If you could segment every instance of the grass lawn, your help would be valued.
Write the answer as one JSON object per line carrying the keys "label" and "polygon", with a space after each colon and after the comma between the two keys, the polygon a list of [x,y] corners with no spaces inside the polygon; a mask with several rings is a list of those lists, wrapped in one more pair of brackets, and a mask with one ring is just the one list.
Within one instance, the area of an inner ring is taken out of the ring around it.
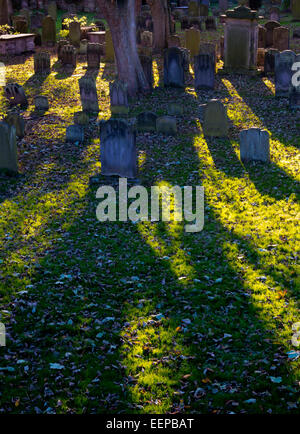
{"label": "grass lawn", "polygon": [[[18,142],[20,170],[25,176],[18,178],[0,176],[0,319],[7,327],[7,347],[0,347],[0,413],[299,413],[299,355],[291,343],[292,325],[299,320],[299,271],[297,267],[297,250],[299,246],[299,112],[289,110],[287,99],[275,99],[273,78],[217,75],[215,91],[194,93],[192,69],[184,92],[158,87],[162,72],[162,60],[155,57],[154,68],[156,86],[152,94],[132,102],[129,120],[133,122],[138,113],[147,110],[167,115],[169,103],[179,101],[184,107],[184,115],[178,118],[179,133],[175,138],[154,134],[137,134],[137,141],[141,184],[148,187],[155,185],[203,185],[205,189],[205,225],[202,233],[185,233],[183,223],[99,223],[96,218],[96,186],[89,186],[90,177],[100,173],[100,143],[96,119],[89,123],[84,144],[67,144],[64,139],[66,127],[73,123],[73,113],[81,110],[78,79],[87,73],[85,59],[80,56],[77,68],[71,74],[61,70],[53,53],[51,74],[42,78],[34,75],[32,56],[11,58],[7,66],[7,80],[23,85],[29,100],[29,108],[23,113],[26,120],[26,137]],[[240,160],[238,136],[241,128],[260,127],[270,131],[272,163],[243,165]],[[227,107],[230,124],[229,139],[204,139],[199,118],[199,106],[212,98],[220,98]],[[102,63],[97,82],[100,111],[98,119],[110,119],[109,83],[114,77],[114,65]],[[39,94],[48,95],[50,108],[42,118],[33,116],[33,97]],[[0,117],[8,110],[2,91],[0,101]],[[218,39],[218,33],[201,33],[208,40]]]}

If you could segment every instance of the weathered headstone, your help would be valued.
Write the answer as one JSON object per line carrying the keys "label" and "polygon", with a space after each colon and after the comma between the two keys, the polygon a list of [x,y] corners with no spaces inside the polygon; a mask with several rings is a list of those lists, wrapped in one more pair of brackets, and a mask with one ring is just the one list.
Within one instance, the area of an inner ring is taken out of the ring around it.
{"label": "weathered headstone", "polygon": [[[13,112],[14,113],[9,113],[5,119],[5,122],[11,126],[14,126],[16,130],[16,136],[19,138],[23,138],[25,133],[25,123],[23,118],[19,113]],[[1,143],[1,139],[0,141]]]}
{"label": "weathered headstone", "polygon": [[266,39],[267,29],[264,27],[260,25],[258,27],[258,48],[265,48],[266,46]]}
{"label": "weathered headstone", "polygon": [[50,53],[46,52],[39,52],[34,54],[34,68],[35,74],[49,74],[51,70],[51,64]]}
{"label": "weathered headstone", "polygon": [[264,64],[264,74],[266,75],[270,74],[274,74],[275,70],[275,58],[279,53],[279,51],[274,49],[268,49],[265,51]]}
{"label": "weathered headstone", "polygon": [[278,27],[274,29],[273,36],[273,44],[274,48],[279,50],[280,51],[284,51],[289,49],[289,28],[285,27]]}
{"label": "weathered headstone", "polygon": [[259,161],[267,163],[270,161],[270,154],[269,135],[268,131],[257,128],[252,128],[245,130],[241,131],[240,136],[240,155],[241,161],[245,163],[255,161]]}
{"label": "weathered headstone", "polygon": [[135,178],[137,175],[137,166],[136,137],[135,133],[123,120],[112,119],[108,121],[100,123],[100,141],[101,163],[101,171],[103,175],[108,176],[116,175],[127,178]]}
{"label": "weathered headstone", "polygon": [[195,73],[195,89],[214,89],[215,71],[215,59],[214,55],[210,54],[200,54],[195,57],[194,67]]}
{"label": "weathered headstone", "polygon": [[99,112],[98,98],[97,94],[97,90],[95,80],[91,77],[82,77],[79,81],[79,82],[81,101],[83,111],[90,112]]}
{"label": "weathered headstone", "polygon": [[137,130],[141,132],[155,132],[156,130],[156,125],[157,115],[151,112],[142,112],[144,113],[140,113],[137,117]]}
{"label": "weathered headstone", "polygon": [[80,43],[81,33],[80,27],[80,23],[76,21],[72,21],[69,26],[69,37],[71,44],[77,47],[79,47]]}
{"label": "weathered headstone", "polygon": [[141,33],[141,42],[142,46],[151,48],[153,44],[153,33],[148,31],[145,31]]}
{"label": "weathered headstone", "polygon": [[212,31],[217,29],[217,26],[215,17],[210,16],[205,19],[205,26],[207,31]]}
{"label": "weathered headstone", "polygon": [[[300,78],[298,75],[297,77],[293,77],[293,79],[291,85],[289,96],[290,105],[291,109],[300,109]],[[300,55],[297,55],[294,60],[294,64],[299,64],[300,66]],[[298,71],[298,68],[294,69],[293,67],[293,74],[297,69]]]}
{"label": "weathered headstone", "polygon": [[269,21],[263,26],[265,27],[267,31],[266,36],[266,47],[273,47],[273,33],[276,28],[280,27],[280,23],[275,21]]}
{"label": "weathered headstone", "polygon": [[67,127],[66,132],[66,141],[71,143],[82,142],[84,141],[84,130],[82,126],[78,125],[71,125]]}
{"label": "weathered headstone", "polygon": [[5,122],[0,122],[0,169],[4,169],[9,170],[14,172],[18,172],[17,146],[16,143],[16,131],[15,127],[10,125]]}
{"label": "weathered headstone", "polygon": [[200,6],[198,1],[192,0],[189,2],[188,9],[188,16],[191,17],[199,17],[200,15]]}
{"label": "weathered headstone", "polygon": [[57,48],[57,52],[58,60],[61,61],[62,61],[62,55],[61,57],[62,49],[65,45],[69,45],[68,41],[64,39],[62,39],[58,41]]}
{"label": "weathered headstone", "polygon": [[110,83],[110,97],[111,113],[114,115],[127,115],[129,111],[128,95],[128,91],[127,84],[119,80],[115,80],[114,82]]}
{"label": "weathered headstone", "polygon": [[292,78],[293,74],[292,67],[295,62],[296,56],[294,52],[290,50],[286,50],[278,54],[275,58],[275,97],[288,97],[289,95],[292,84]]}
{"label": "weathered headstone", "polygon": [[75,68],[76,68],[77,62],[77,52],[76,48],[72,45],[65,45],[61,47],[60,55],[61,63],[65,66],[69,66]]}
{"label": "weathered headstone", "polygon": [[258,41],[257,20],[257,13],[244,6],[240,6],[234,9],[226,11],[224,42],[224,70],[249,70],[256,69]]}
{"label": "weathered headstone", "polygon": [[44,112],[48,110],[49,110],[49,104],[48,99],[46,96],[40,95],[38,95],[34,97],[34,101],[35,109],[37,112]]}
{"label": "weathered headstone", "polygon": [[24,34],[28,32],[28,24],[26,19],[25,17],[20,19],[19,19],[15,21],[14,27],[17,33]]}
{"label": "weathered headstone", "polygon": [[228,122],[227,113],[226,109],[220,100],[213,99],[208,102],[204,108],[204,115],[203,130],[204,136],[215,137],[224,137],[228,136]]}
{"label": "weathered headstone", "polygon": [[74,115],[74,124],[81,125],[81,126],[85,126],[89,124],[89,116],[86,112],[80,111],[82,112],[75,112]]}
{"label": "weathered headstone", "polygon": [[42,40],[43,44],[50,45],[55,45],[56,41],[56,26],[55,22],[51,16],[48,16],[43,19],[42,28]]}
{"label": "weathered headstone", "polygon": [[277,7],[271,7],[269,11],[269,18],[271,21],[275,21],[280,22],[280,9]]}
{"label": "weathered headstone", "polygon": [[192,59],[197,55],[199,54],[199,50],[201,34],[199,30],[195,28],[191,28],[186,30],[185,31],[185,44],[186,48],[190,51],[190,54]]}
{"label": "weathered headstone", "polygon": [[180,87],[185,87],[185,61],[183,53],[181,49],[174,47],[165,50],[164,61],[164,82],[165,86]]}
{"label": "weathered headstone", "polygon": [[156,123],[156,128],[157,132],[162,134],[169,135],[176,135],[177,133],[177,125],[176,118],[169,116],[162,116],[157,118]]}
{"label": "weathered headstone", "polygon": [[141,62],[142,67],[147,81],[149,85],[150,90],[152,90],[153,86],[153,61],[152,57],[144,55],[140,55],[139,57]]}
{"label": "weathered headstone", "polygon": [[11,106],[14,106],[19,105],[23,108],[26,108],[28,105],[28,101],[24,90],[22,86],[16,83],[10,83],[5,86],[5,94]]}
{"label": "weathered headstone", "polygon": [[99,69],[100,67],[102,48],[100,44],[96,43],[88,43],[87,48],[87,60],[88,68],[95,69]]}

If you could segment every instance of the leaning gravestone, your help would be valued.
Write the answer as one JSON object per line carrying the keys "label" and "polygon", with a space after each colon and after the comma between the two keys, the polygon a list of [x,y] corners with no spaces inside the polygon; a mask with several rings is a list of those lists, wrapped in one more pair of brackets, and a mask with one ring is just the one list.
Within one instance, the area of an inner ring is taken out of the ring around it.
{"label": "leaning gravestone", "polygon": [[185,65],[185,61],[182,50],[176,47],[165,50],[164,61],[164,82],[165,86],[178,87],[185,87],[185,70],[184,72]]}
{"label": "leaning gravestone", "polygon": [[26,108],[28,105],[28,101],[23,88],[22,86],[16,83],[10,83],[5,86],[5,94],[11,106],[14,106],[19,105],[23,108]]}
{"label": "leaning gravestone", "polygon": [[136,140],[136,133],[122,120],[112,119],[108,121],[100,123],[100,139],[101,161],[101,171],[103,175],[108,176],[116,175],[127,178],[135,178],[137,175],[137,163]]}
{"label": "leaning gravestone", "polygon": [[292,78],[293,74],[292,67],[295,62],[296,56],[294,52],[290,50],[286,50],[278,54],[275,58],[275,97],[289,97],[290,90],[292,85]]}
{"label": "leaning gravestone", "polygon": [[91,77],[82,77],[79,81],[80,92],[82,107],[83,111],[90,112],[99,112],[98,98],[97,93],[96,83],[94,79]]}
{"label": "leaning gravestone", "polygon": [[266,163],[270,161],[270,154],[269,135],[268,131],[257,128],[252,128],[245,130],[241,131],[240,136],[240,157],[242,162],[261,161]]}
{"label": "leaning gravestone", "polygon": [[52,17],[48,15],[48,16],[43,19],[42,26],[42,40],[43,44],[52,46],[55,45],[56,41],[56,26],[55,22]]}
{"label": "leaning gravestone", "polygon": [[137,130],[141,132],[155,132],[156,130],[156,125],[157,115],[151,112],[143,112],[137,116]]}
{"label": "leaning gravestone", "polygon": [[102,48],[100,44],[98,43],[88,43],[87,46],[87,60],[88,68],[93,69],[99,69],[100,67]]}
{"label": "leaning gravestone", "polygon": [[114,115],[127,115],[129,111],[128,94],[128,90],[127,85],[126,83],[119,80],[115,80],[114,82],[110,83],[109,87],[110,89],[110,99],[111,113]]}
{"label": "leaning gravestone", "polygon": [[226,109],[220,100],[213,99],[208,102],[204,108],[204,115],[203,130],[204,136],[215,137],[224,137],[228,136],[228,122],[227,113]]}
{"label": "leaning gravestone", "polygon": [[35,74],[49,74],[51,70],[51,66],[50,53],[46,52],[39,52],[34,54],[34,68]]}
{"label": "leaning gravestone", "polygon": [[16,139],[16,131],[15,127],[10,125],[5,122],[0,122],[0,169],[4,169],[9,170],[14,172],[18,172],[17,150]]}
{"label": "leaning gravestone", "polygon": [[194,65],[195,73],[195,89],[214,89],[215,71],[215,59],[214,55],[210,54],[200,54],[195,57],[195,67]]}

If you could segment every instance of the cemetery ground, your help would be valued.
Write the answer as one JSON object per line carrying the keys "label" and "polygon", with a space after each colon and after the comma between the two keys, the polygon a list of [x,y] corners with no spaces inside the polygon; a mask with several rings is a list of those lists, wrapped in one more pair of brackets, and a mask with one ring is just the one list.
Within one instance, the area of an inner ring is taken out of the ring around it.
{"label": "cemetery ground", "polygon": [[[0,211],[1,263],[0,282],[1,321],[7,326],[7,347],[1,348],[0,381],[0,412],[10,413],[299,413],[299,354],[291,342],[293,324],[299,321],[299,282],[296,251],[299,180],[299,113],[290,111],[286,98],[275,99],[273,78],[232,75],[217,75],[215,91],[193,91],[192,70],[185,91],[157,87],[162,75],[162,60],[155,58],[155,92],[132,103],[129,118],[132,122],[138,113],[149,110],[159,115],[168,114],[169,104],[175,102],[183,107],[183,115],[178,117],[178,135],[173,137],[147,133],[137,135],[140,185],[203,185],[205,189],[205,224],[202,233],[186,234],[183,223],[99,223],[96,218],[96,185],[90,185],[90,178],[102,169],[99,161],[100,145],[96,117],[88,126],[84,143],[65,143],[65,128],[72,123],[74,112],[81,110],[78,79],[87,73],[86,62],[80,58],[76,69],[69,72],[60,69],[53,53],[51,73],[43,78],[34,75],[32,56],[10,58],[7,67],[7,79],[23,85],[29,100],[29,107],[23,114],[26,120],[26,136],[18,142],[20,170],[24,175],[17,178],[0,175]],[[239,158],[239,131],[253,126],[268,129],[271,140],[271,164],[242,164]],[[211,98],[220,98],[227,107],[230,124],[229,139],[205,139],[202,132],[200,106]],[[110,119],[109,84],[114,75],[114,65],[101,63],[97,83],[100,111],[98,119]],[[50,108],[42,117],[34,115],[33,97],[40,94],[48,95]],[[8,107],[1,93],[1,117]]]}

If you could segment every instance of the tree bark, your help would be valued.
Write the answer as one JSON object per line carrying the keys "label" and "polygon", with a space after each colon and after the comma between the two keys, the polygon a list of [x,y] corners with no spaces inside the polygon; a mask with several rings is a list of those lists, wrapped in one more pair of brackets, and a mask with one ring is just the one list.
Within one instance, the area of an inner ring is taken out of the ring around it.
{"label": "tree bark", "polygon": [[147,2],[150,6],[153,20],[153,50],[156,52],[160,52],[168,46],[168,38],[170,35],[170,11],[168,3],[168,0],[147,0]]}
{"label": "tree bark", "polygon": [[98,0],[100,9],[108,23],[110,28],[114,47],[118,73],[118,78],[127,83],[129,96],[134,97],[140,92],[149,92],[150,88],[143,71],[138,53],[136,39],[136,23],[135,0]]}

